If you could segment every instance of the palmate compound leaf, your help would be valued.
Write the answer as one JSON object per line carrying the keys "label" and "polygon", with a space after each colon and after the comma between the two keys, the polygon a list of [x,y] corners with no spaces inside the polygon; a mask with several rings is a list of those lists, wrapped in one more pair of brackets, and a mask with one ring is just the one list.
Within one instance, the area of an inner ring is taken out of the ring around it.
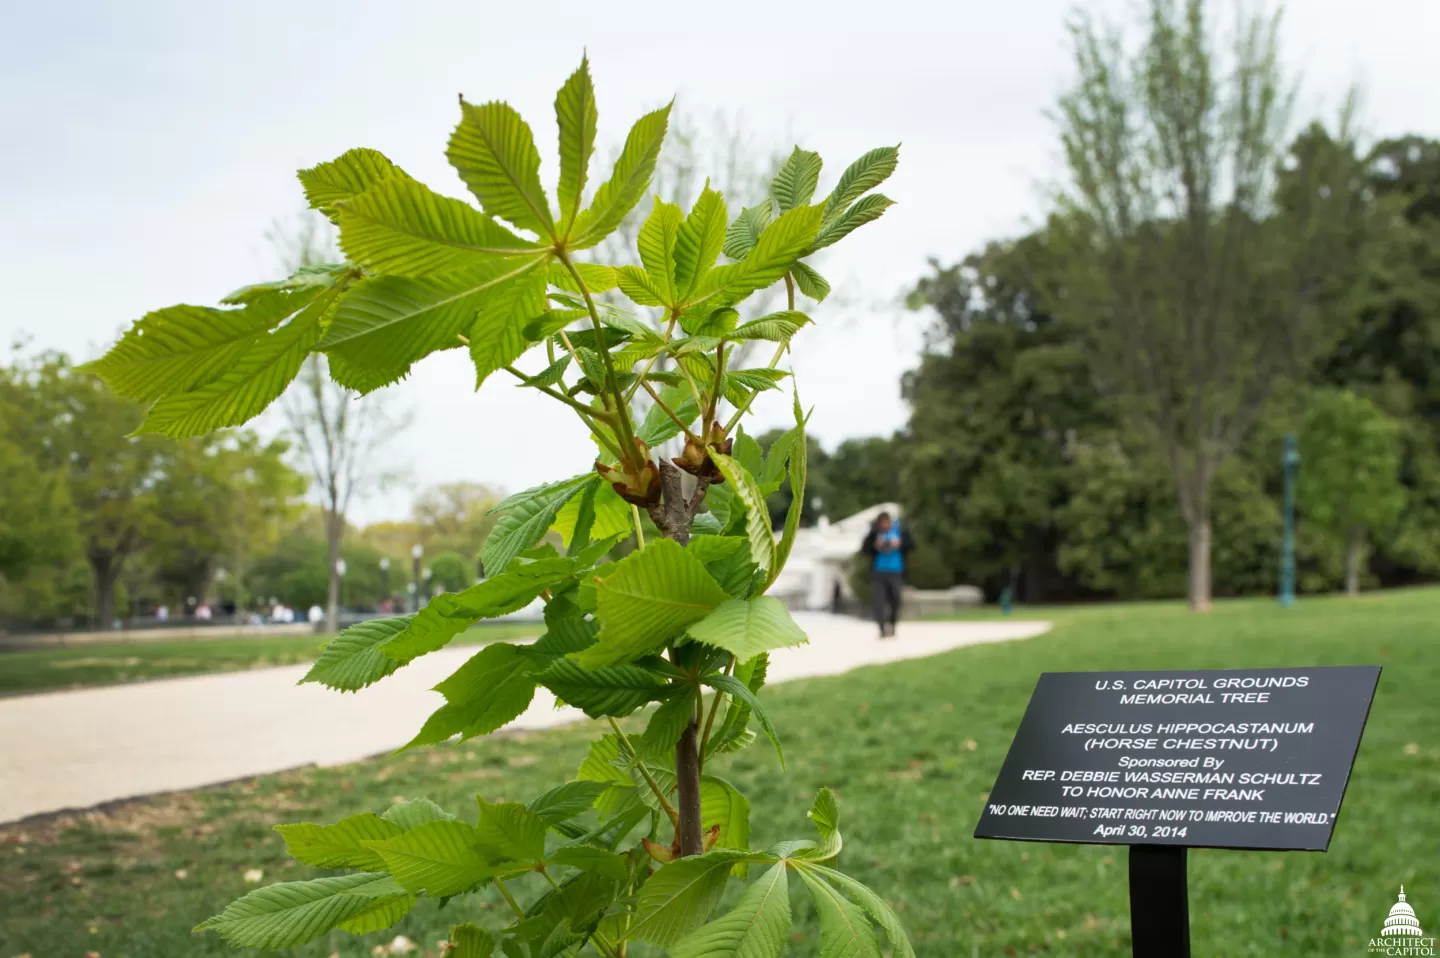
{"label": "palmate compound leaf", "polygon": [[[319,347],[331,357],[331,376],[348,388],[365,394],[402,379],[417,361],[437,351],[463,346],[460,337],[472,333],[478,317],[492,299],[498,304],[513,302],[510,286],[544,273],[545,253],[487,259],[463,270],[423,277],[375,276],[355,284],[340,302]],[[514,320],[522,327],[534,314]],[[488,330],[497,325],[493,318],[483,327]]]}
{"label": "palmate compound leaf", "polygon": [[797,145],[772,181],[771,192],[782,212],[806,205],[814,194],[822,167],[822,160],[818,153],[803,151]]}
{"label": "palmate compound leaf", "polygon": [[774,865],[749,887],[730,911],[689,934],[671,949],[671,958],[779,958],[785,951],[791,920],[786,863],[782,862]]}
{"label": "palmate compound leaf", "polygon": [[849,166],[842,174],[835,188],[825,202],[824,213],[826,221],[832,220],[869,190],[877,186],[890,176],[898,162],[899,145],[892,147],[882,147],[869,151]]}
{"label": "palmate compound leaf", "polygon": [[313,682],[341,691],[357,691],[394,672],[402,663],[385,655],[379,647],[409,628],[413,615],[395,617],[369,620],[347,628],[325,645],[315,663],[298,684]]}
{"label": "palmate compound leaf", "polygon": [[81,371],[97,374],[114,393],[136,400],[153,401],[168,395],[179,394],[220,377],[272,328],[305,307],[324,291],[320,286],[295,291],[275,290],[253,298],[240,310],[180,305],[151,312],[133,324],[131,328],[103,357],[79,367]]}
{"label": "palmate compound leaf", "polygon": [[521,715],[532,701],[536,684],[536,662],[508,643],[494,643],[485,647],[434,688],[445,696],[446,704],[433,713],[416,736],[404,748],[442,742],[457,734],[466,739],[493,732]]}
{"label": "palmate compound leaf", "polygon": [[719,692],[723,692],[743,702],[760,723],[763,730],[775,749],[783,770],[785,764],[783,750],[776,731],[768,715],[756,694],[749,688],[747,684],[734,676],[721,673],[714,673],[704,677],[702,681]]}
{"label": "palmate compound leaf", "polygon": [[152,405],[136,433],[155,433],[180,438],[203,435],[220,428],[243,424],[258,415],[285,391],[320,338],[324,320],[332,312],[339,290],[332,289],[324,292],[281,326],[261,335],[215,377],[196,384],[188,391],[168,393]]}
{"label": "palmate compound leaf", "polygon": [[782,601],[762,595],[747,599],[733,599],[718,606],[705,618],[688,627],[688,634],[691,639],[733,653],[738,661],[747,661],[759,654],[773,649],[801,645],[808,641],[806,635],[795,622]]}
{"label": "palmate compound leaf", "polygon": [[895,912],[877,895],[862,883],[830,867],[810,862],[798,862],[796,867],[841,890],[862,908],[866,914],[884,929],[889,939],[895,958],[916,958],[914,950]]}
{"label": "palmate compound leaf", "polygon": [[796,869],[814,900],[821,927],[820,955],[824,958],[881,958],[879,942],[869,919],[863,910],[803,866]]}
{"label": "palmate compound leaf", "polygon": [[583,667],[596,668],[626,663],[660,646],[730,598],[698,559],[670,539],[661,539],[607,567],[603,576],[595,576],[596,618],[602,624],[597,643],[574,656]]}
{"label": "palmate compound leaf", "polygon": [[547,238],[554,237],[554,224],[550,208],[538,175],[540,160],[530,128],[511,106],[498,101],[473,106],[461,99],[462,119],[452,135],[447,150],[447,158],[487,213]]}
{"label": "palmate compound leaf", "polygon": [[439,820],[426,823],[392,838],[370,842],[369,846],[382,857],[395,880],[408,892],[437,898],[458,894],[490,879],[496,872],[484,859],[478,850],[476,828],[458,820]]}
{"label": "palmate compound leaf", "polygon": [[609,179],[598,188],[590,206],[576,218],[568,247],[572,250],[581,250],[595,246],[616,229],[639,201],[649,186],[666,132],[672,103],[662,108],[644,116],[633,125]]}
{"label": "palmate compound leaf", "polygon": [[784,213],[766,229],[742,260],[715,269],[705,278],[693,299],[695,306],[703,302],[711,309],[733,306],[754,292],[781,280],[800,256],[810,250],[821,224],[821,211],[819,207],[805,206]]}
{"label": "palmate compound leaf", "polygon": [[380,181],[394,176],[408,178],[405,174],[378,151],[358,147],[348,151],[332,161],[319,163],[315,167],[298,171],[298,175],[310,207],[335,221],[338,203],[364,192]]}
{"label": "palmate compound leaf", "polygon": [[675,287],[678,299],[687,299],[698,280],[714,266],[724,244],[727,213],[723,195],[710,188],[708,179],[704,189],[679,229],[674,249]]}
{"label": "palmate compound leaf", "polygon": [[407,897],[407,890],[388,874],[363,872],[342,876],[276,884],[257,889],[233,902],[219,914],[196,926],[196,931],[215,930],[228,942],[239,947],[270,949],[290,948],[318,938],[339,925],[375,907],[377,902]]}
{"label": "palmate compound leaf", "polygon": [[637,246],[644,268],[661,302],[667,305],[676,304],[676,265],[675,256],[679,233],[685,216],[679,206],[662,201],[657,195],[654,200],[652,211],[643,224],[637,238]]}
{"label": "palmate compound leaf", "polygon": [[547,826],[543,819],[524,805],[516,803],[488,803],[477,797],[479,808],[479,821],[476,831],[478,846],[484,856],[492,862],[510,861],[536,864],[545,857],[545,838]]}
{"label": "palmate compound leaf", "polygon": [[598,120],[594,89],[588,66],[588,57],[582,57],[582,63],[557,93],[554,105],[558,124],[560,171],[557,193],[561,216],[559,232],[567,236],[572,224],[582,205],[589,162],[593,152]]}
{"label": "palmate compound leaf", "polygon": [[308,822],[273,826],[284,837],[288,853],[296,860],[319,867],[377,871],[383,871],[385,867],[382,857],[361,843],[372,840],[381,840],[401,834],[406,829],[371,813],[363,813],[345,818],[332,825],[319,825]]}
{"label": "palmate compound leaf", "polygon": [[751,558],[762,573],[766,573],[770,570],[774,549],[774,536],[765,499],[753,475],[735,459],[712,451],[711,459],[730,484],[736,498],[745,509],[745,532],[750,546]]}
{"label": "palmate compound leaf", "polygon": [[535,252],[535,244],[521,238],[490,217],[462,201],[443,196],[408,177],[388,177],[362,193],[338,203],[341,248],[352,261],[380,274],[417,277],[463,269],[503,256]]}
{"label": "palmate compound leaf", "polygon": [[490,533],[481,554],[481,563],[487,575],[500,575],[519,554],[539,542],[556,519],[560,510],[595,474],[588,473],[554,483],[533,487],[509,497],[489,511],[501,514]]}
{"label": "palmate compound leaf", "polygon": [[633,665],[620,665],[588,670],[571,658],[562,658],[552,661],[536,678],[566,704],[582,709],[591,718],[606,716],[622,717],[630,714],[645,704],[663,697],[667,688],[665,679],[651,670]]}
{"label": "palmate compound leaf", "polygon": [[728,849],[719,849],[700,855],[678,859],[658,869],[641,889],[631,930],[631,938],[667,947],[671,946],[704,922],[719,902],[732,867],[741,862],[760,862],[773,860],[762,854]]}

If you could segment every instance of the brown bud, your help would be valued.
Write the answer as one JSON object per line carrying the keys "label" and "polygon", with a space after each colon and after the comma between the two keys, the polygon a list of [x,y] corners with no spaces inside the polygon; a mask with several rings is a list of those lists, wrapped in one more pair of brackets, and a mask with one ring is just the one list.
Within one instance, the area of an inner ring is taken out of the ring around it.
{"label": "brown bud", "polygon": [[667,864],[675,859],[670,849],[655,842],[647,838],[642,838],[642,844],[646,851],[653,860],[661,864]]}
{"label": "brown bud", "polygon": [[704,850],[707,852],[711,851],[717,843],[720,833],[720,827],[718,824],[711,827],[706,833],[704,843]]}

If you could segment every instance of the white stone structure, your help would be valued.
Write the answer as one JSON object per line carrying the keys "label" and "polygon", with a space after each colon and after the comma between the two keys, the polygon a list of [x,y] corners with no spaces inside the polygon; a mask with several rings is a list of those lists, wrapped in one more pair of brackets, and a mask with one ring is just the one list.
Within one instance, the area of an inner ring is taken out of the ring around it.
{"label": "white stone structure", "polygon": [[1413,908],[1407,903],[1402,884],[1397,902],[1392,907],[1380,933],[1381,938],[1401,937],[1403,936],[1420,937],[1424,935]]}

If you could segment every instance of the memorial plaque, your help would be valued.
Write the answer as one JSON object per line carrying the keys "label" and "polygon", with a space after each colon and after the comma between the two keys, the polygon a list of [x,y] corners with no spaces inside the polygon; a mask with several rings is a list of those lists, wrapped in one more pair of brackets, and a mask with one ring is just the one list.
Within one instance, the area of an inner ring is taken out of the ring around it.
{"label": "memorial plaque", "polygon": [[1222,670],[1042,673],[975,832],[977,838],[1083,843],[1262,849],[1323,850],[1327,849],[1380,673],[1378,666]]}

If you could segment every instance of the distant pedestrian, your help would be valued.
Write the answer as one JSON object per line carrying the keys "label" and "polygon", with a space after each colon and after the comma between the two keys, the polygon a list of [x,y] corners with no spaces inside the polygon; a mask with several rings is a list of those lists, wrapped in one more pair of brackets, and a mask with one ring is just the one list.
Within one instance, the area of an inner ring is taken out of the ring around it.
{"label": "distant pedestrian", "polygon": [[894,636],[899,614],[908,553],[915,547],[907,530],[887,512],[881,512],[872,525],[862,545],[862,552],[870,558],[870,577],[875,618],[882,638]]}

